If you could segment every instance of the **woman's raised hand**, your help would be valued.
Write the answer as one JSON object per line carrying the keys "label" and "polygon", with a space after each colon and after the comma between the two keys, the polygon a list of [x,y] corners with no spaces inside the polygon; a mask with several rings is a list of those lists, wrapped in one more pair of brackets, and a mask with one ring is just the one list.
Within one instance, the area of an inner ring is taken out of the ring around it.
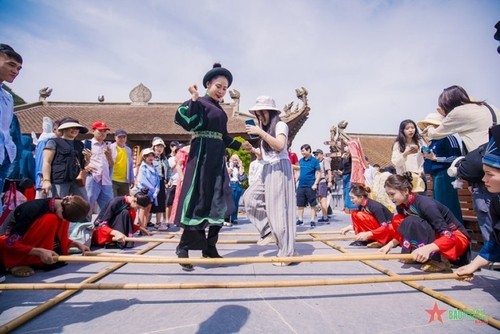
{"label": "woman's raised hand", "polygon": [[192,102],[197,100],[199,96],[198,89],[196,84],[193,84],[188,87],[188,90],[191,95]]}

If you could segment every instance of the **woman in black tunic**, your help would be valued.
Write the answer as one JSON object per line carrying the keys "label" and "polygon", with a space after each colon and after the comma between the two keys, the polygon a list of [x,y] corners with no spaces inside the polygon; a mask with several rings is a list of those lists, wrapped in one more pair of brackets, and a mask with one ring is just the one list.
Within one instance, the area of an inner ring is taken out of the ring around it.
{"label": "woman in black tunic", "polygon": [[[175,122],[185,129],[193,133],[193,137],[178,205],[175,220],[180,222],[184,228],[182,236],[176,252],[179,258],[188,258],[188,250],[202,250],[203,256],[212,258],[221,257],[218,253],[216,247],[219,232],[225,217],[235,210],[229,184],[229,177],[224,164],[224,154],[227,147],[237,150],[243,145],[229,136],[227,130],[228,116],[219,103],[221,102],[232,82],[232,73],[218,64],[214,64],[213,68],[204,75],[203,84],[207,90],[205,96],[200,98],[196,84],[192,84],[188,89],[191,95],[191,99],[183,103],[178,109],[175,116]],[[183,269],[189,271],[193,270],[193,265],[182,265]],[[205,233],[205,227],[209,227],[207,237]],[[244,142],[245,147],[251,144]]]}

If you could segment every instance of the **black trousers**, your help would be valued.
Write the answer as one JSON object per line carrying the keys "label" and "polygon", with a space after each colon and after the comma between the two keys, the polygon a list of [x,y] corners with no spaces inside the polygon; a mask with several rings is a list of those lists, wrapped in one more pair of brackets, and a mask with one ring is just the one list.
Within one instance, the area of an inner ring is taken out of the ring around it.
{"label": "black trousers", "polygon": [[199,230],[192,230],[185,228],[181,236],[179,244],[177,247],[177,255],[182,258],[188,258],[188,250],[202,250],[203,254],[214,258],[217,254],[216,244],[218,240],[219,232],[222,226],[213,225],[208,228],[208,234],[206,234],[205,229]]}

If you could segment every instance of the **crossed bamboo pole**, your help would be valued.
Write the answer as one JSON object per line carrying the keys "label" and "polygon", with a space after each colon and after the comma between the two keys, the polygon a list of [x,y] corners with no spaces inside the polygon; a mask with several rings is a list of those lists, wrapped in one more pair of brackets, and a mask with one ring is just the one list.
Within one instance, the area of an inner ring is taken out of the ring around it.
{"label": "crossed bamboo pole", "polygon": [[[324,238],[320,237],[296,238],[295,242],[305,242],[328,241],[355,240],[356,236],[340,236],[336,237],[328,237]],[[124,241],[131,242],[145,243],[152,242],[174,243],[178,243],[180,241],[177,239],[170,239],[158,238],[144,237],[136,238],[130,237],[126,237]],[[217,244],[253,244],[257,243],[257,240],[252,240],[236,239],[232,240],[226,239],[228,240],[218,240]]]}
{"label": "crossed bamboo pole", "polygon": [[327,279],[288,281],[239,282],[212,282],[190,283],[20,283],[4,284],[0,285],[0,290],[131,290],[186,289],[222,289],[245,288],[277,288],[298,287],[323,286],[383,283],[398,282],[440,280],[447,279],[458,279],[463,277],[452,272],[447,274],[430,274],[386,276],[375,276],[359,278]]}
{"label": "crossed bamboo pole", "polygon": [[[28,311],[16,318],[0,326],[0,334],[7,333],[11,331],[27,322],[60,303],[69,298],[79,290],[67,290],[60,293],[56,296]],[[117,263],[84,280],[81,284],[86,284],[96,282],[127,264],[125,263]],[[143,254],[161,245],[161,243],[157,243],[155,244],[151,244],[139,251],[139,254]]]}
{"label": "crossed bamboo pole", "polygon": [[343,254],[321,255],[296,256],[282,257],[238,257],[216,258],[183,258],[156,256],[134,255],[92,256],[54,256],[54,261],[73,262],[101,262],[124,263],[161,264],[186,264],[201,265],[205,264],[213,265],[236,264],[265,263],[272,263],[289,262],[293,263],[308,262],[332,262],[351,261],[374,260],[412,260],[412,254],[389,254],[367,253],[359,253],[357,254]]}
{"label": "crossed bamboo pole", "polygon": [[[477,319],[482,321],[495,328],[500,329],[500,321],[488,315],[483,314],[479,315],[477,314],[476,310],[466,305],[455,299],[412,281],[401,281],[401,283],[409,286],[430,296],[462,311]],[[400,275],[376,263],[369,260],[359,260],[363,263],[391,277],[396,277]],[[342,252],[344,254],[348,254],[348,250],[331,242],[323,242],[327,245],[338,251]],[[467,276],[460,276],[460,278],[464,278]]]}

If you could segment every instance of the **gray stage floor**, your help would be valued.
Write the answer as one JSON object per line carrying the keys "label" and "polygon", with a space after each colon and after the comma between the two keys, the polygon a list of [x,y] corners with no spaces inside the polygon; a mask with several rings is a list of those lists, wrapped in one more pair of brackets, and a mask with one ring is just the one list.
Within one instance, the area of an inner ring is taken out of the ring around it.
{"label": "gray stage floor", "polygon": [[[453,307],[403,283],[397,282],[350,285],[278,288],[153,290],[88,290],[76,292],[55,306],[26,322],[18,318],[29,311],[33,311],[51,299],[60,298],[62,290],[0,291],[0,324],[19,325],[13,333],[176,333],[359,333],[498,333],[496,328],[467,316]],[[97,283],[171,283],[222,282],[269,282],[350,278],[383,277],[387,276],[364,263],[352,261],[348,262],[304,262],[294,266],[278,267],[268,264],[240,264],[219,266],[197,265],[194,272],[183,272],[178,264],[127,264],[100,279]],[[481,313],[500,320],[500,271],[481,270],[471,283],[452,280],[426,281],[417,283]],[[109,263],[72,263],[52,272],[37,272],[35,276],[22,279],[8,275],[5,283],[78,283],[114,265]],[[297,243],[296,248],[301,255],[341,254],[331,245],[337,245],[352,253],[377,251],[348,245],[351,241],[332,241],[327,243],[316,241]],[[259,246],[252,244],[219,244],[219,252],[225,257],[276,256],[276,245]],[[335,210],[330,224],[320,225],[315,230],[309,230],[308,220],[298,231],[324,231],[337,230],[349,223],[350,216]],[[398,274],[422,274],[417,265],[404,265],[395,260],[372,262]],[[164,243],[148,251],[146,255],[174,256],[175,243]],[[255,232],[255,228],[242,217],[240,224],[223,228],[222,232]],[[221,236],[220,240],[231,239],[257,239],[257,236]],[[136,247],[126,252],[133,253],[152,245],[136,243]],[[201,253],[194,250],[190,256],[199,258]],[[99,250],[103,252],[121,252],[117,250]],[[401,249],[397,248],[392,251],[396,254]]]}

